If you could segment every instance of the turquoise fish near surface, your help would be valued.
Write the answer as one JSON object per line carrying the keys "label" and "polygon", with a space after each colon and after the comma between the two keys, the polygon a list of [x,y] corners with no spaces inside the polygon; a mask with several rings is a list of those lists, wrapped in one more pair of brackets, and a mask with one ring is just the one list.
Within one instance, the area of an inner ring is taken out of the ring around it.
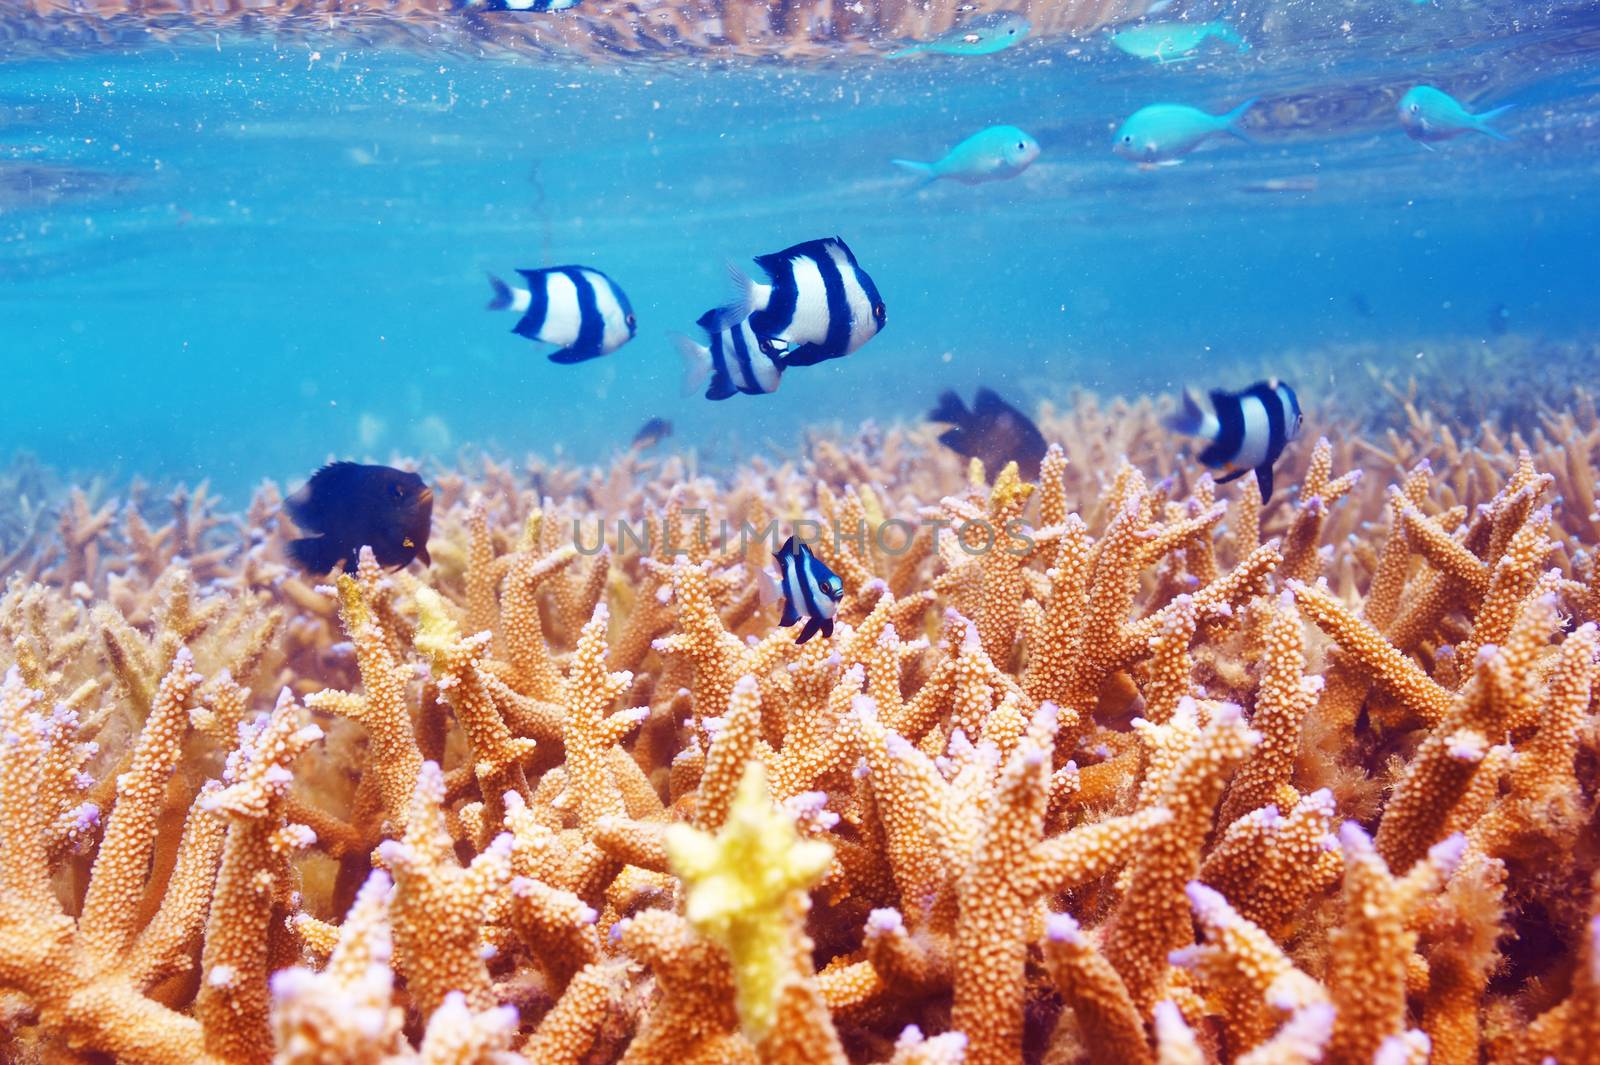
{"label": "turquoise fish near surface", "polygon": [[1489,121],[1507,112],[1512,105],[1506,105],[1477,114],[1472,113],[1450,95],[1432,86],[1420,85],[1412,88],[1402,97],[1397,106],[1399,120],[1407,135],[1428,147],[1428,142],[1446,140],[1467,132],[1478,132],[1502,141],[1510,141],[1509,137],[1489,125]]}
{"label": "turquoise fish near surface", "polygon": [[893,59],[925,52],[959,56],[987,55],[1001,51],[1021,42],[1029,33],[1031,25],[1027,17],[1015,12],[993,12],[975,18],[960,26],[953,28],[932,41],[922,42],[888,54],[887,58]]}
{"label": "turquoise fish near surface", "polygon": [[1155,60],[1162,63],[1178,61],[1188,58],[1208,39],[1213,37],[1233,45],[1241,52],[1249,51],[1250,45],[1228,24],[1220,20],[1198,23],[1170,22],[1151,23],[1122,30],[1112,35],[1111,41],[1120,50],[1135,57]]}
{"label": "turquoise fish near surface", "polygon": [[1021,173],[1039,156],[1040,148],[1034,138],[1015,126],[1001,125],[988,128],[966,138],[938,160],[930,163],[899,159],[891,160],[894,164],[925,178],[925,185],[940,179],[947,179],[970,185],[1013,178]]}
{"label": "turquoise fish near surface", "polygon": [[1212,136],[1230,134],[1251,144],[1251,139],[1237,126],[1243,116],[1258,100],[1251,98],[1225,114],[1216,115],[1185,105],[1165,103],[1148,105],[1136,112],[1124,122],[1115,135],[1113,149],[1117,154],[1146,166],[1175,165],[1186,155]]}

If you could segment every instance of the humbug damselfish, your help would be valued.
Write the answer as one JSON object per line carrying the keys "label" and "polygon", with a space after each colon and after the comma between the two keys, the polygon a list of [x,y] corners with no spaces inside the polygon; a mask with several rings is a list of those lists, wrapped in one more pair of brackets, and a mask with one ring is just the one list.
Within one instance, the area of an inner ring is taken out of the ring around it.
{"label": "humbug damselfish", "polygon": [[781,597],[784,603],[780,626],[791,626],[805,619],[805,624],[795,642],[803,644],[819,631],[826,637],[832,637],[835,615],[844,590],[840,578],[815,556],[807,545],[790,536],[774,555],[778,568],[777,579],[764,570],[760,571],[761,600],[770,604]]}
{"label": "humbug damselfish", "polygon": [[1290,386],[1275,379],[1267,379],[1238,392],[1213,390],[1208,393],[1213,412],[1206,412],[1193,390],[1185,390],[1182,410],[1167,420],[1168,428],[1209,441],[1197,456],[1200,462],[1210,468],[1226,471],[1217,480],[1223,484],[1251,471],[1255,473],[1263,502],[1270,501],[1273,489],[1273,466],[1289,441],[1298,436],[1303,418],[1296,394]]}

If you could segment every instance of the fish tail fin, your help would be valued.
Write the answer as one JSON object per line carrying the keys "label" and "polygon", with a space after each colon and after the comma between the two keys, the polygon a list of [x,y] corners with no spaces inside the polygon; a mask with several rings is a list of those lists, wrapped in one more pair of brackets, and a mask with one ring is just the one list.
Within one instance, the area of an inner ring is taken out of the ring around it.
{"label": "fish tail fin", "polygon": [[1239,126],[1245,114],[1259,102],[1259,97],[1251,97],[1221,117],[1224,130],[1248,144],[1256,144],[1255,140]]}
{"label": "fish tail fin", "polygon": [[1510,136],[1493,127],[1488,123],[1511,110],[1514,105],[1508,104],[1481,113],[1474,116],[1474,123],[1477,130],[1495,139],[1502,141],[1508,141],[1513,140]]}
{"label": "fish tail fin", "polygon": [[896,158],[891,160],[891,163],[923,179],[921,183],[917,188],[925,187],[937,180],[934,165],[930,163]]}
{"label": "fish tail fin", "polygon": [[1205,415],[1198,398],[1192,389],[1184,389],[1182,410],[1165,418],[1165,424],[1169,430],[1185,435],[1198,435],[1203,425]]}
{"label": "fish tail fin", "polygon": [[775,577],[766,568],[760,568],[756,570],[757,576],[759,601],[763,607],[768,607],[777,603],[782,597],[782,593]]}
{"label": "fish tail fin", "polygon": [[816,617],[808,617],[805,624],[796,640],[796,644],[803,644],[822,629],[822,620]]}
{"label": "fish tail fin", "polygon": [[491,311],[497,311],[509,308],[513,301],[513,294],[508,284],[498,277],[488,273],[487,277],[493,291],[493,296],[487,304],[485,309]]}
{"label": "fish tail fin", "polygon": [[684,364],[684,374],[681,391],[684,396],[693,395],[704,390],[712,372],[712,362],[709,348],[702,346],[686,336],[680,334],[673,337],[673,342]]}
{"label": "fish tail fin", "polygon": [[311,574],[324,574],[332,570],[344,555],[336,541],[323,536],[294,539],[287,544],[288,555],[301,567]]}
{"label": "fish tail fin", "polygon": [[959,426],[965,425],[971,416],[966,406],[958,394],[951,390],[946,390],[940,394],[936,407],[927,415],[927,420]]}
{"label": "fish tail fin", "polygon": [[738,324],[748,317],[752,310],[754,283],[747,273],[736,263],[729,261],[725,266],[733,298],[729,303],[718,308],[703,318],[701,323],[708,332],[716,333]]}

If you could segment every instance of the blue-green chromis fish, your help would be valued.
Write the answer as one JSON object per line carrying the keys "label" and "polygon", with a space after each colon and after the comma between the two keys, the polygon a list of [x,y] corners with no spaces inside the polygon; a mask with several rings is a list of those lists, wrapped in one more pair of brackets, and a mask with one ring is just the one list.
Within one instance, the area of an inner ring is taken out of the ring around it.
{"label": "blue-green chromis fish", "polygon": [[1220,20],[1198,23],[1168,22],[1151,23],[1122,30],[1112,35],[1111,42],[1123,52],[1139,58],[1156,60],[1163,63],[1184,60],[1202,46],[1206,40],[1213,37],[1235,46],[1239,52],[1248,51],[1250,46],[1230,25]]}
{"label": "blue-green chromis fish", "polygon": [[1405,132],[1413,139],[1423,143],[1446,140],[1467,132],[1478,132],[1502,141],[1509,141],[1509,137],[1488,125],[1489,121],[1507,112],[1511,105],[1506,105],[1478,114],[1471,113],[1449,94],[1427,84],[1412,87],[1401,99],[1397,107],[1398,117]]}
{"label": "blue-green chromis fish", "polygon": [[891,160],[894,164],[925,178],[925,185],[940,179],[947,179],[970,185],[1013,178],[1023,172],[1040,154],[1039,144],[1028,134],[1015,126],[1001,125],[988,128],[966,138],[938,160],[932,163],[898,159]]}
{"label": "blue-green chromis fish", "polygon": [[1193,107],[1177,104],[1153,104],[1140,109],[1127,119],[1116,132],[1113,149],[1117,154],[1146,166],[1178,164],[1181,158],[1212,136],[1230,134],[1252,144],[1251,139],[1237,127],[1241,118],[1258,100],[1251,98],[1232,110],[1220,115],[1214,115]]}
{"label": "blue-green chromis fish", "polygon": [[1015,12],[993,12],[975,18],[960,26],[954,28],[932,41],[919,43],[891,53],[886,57],[892,59],[925,52],[961,56],[987,55],[1001,51],[1021,42],[1029,33],[1031,25],[1027,17]]}

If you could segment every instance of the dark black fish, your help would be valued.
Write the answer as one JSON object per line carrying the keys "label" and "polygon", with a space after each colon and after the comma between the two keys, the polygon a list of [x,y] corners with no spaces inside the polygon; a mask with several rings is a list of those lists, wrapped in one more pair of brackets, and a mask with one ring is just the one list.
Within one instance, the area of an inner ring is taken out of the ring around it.
{"label": "dark black fish", "polygon": [[673,434],[673,423],[669,420],[658,417],[653,417],[646,422],[635,435],[630,445],[633,450],[647,450]]}
{"label": "dark black fish", "polygon": [[288,513],[303,531],[321,534],[291,541],[287,548],[292,558],[311,574],[326,573],[343,560],[346,572],[355,572],[361,546],[370,546],[380,565],[399,569],[419,557],[426,566],[432,564],[426,545],[430,533],[433,492],[416,473],[376,465],[336,462],[325,466],[285,502]]}
{"label": "dark black fish", "polygon": [[1237,393],[1213,389],[1208,396],[1215,413],[1205,412],[1196,394],[1185,390],[1181,412],[1167,419],[1167,426],[1177,432],[1201,437],[1209,442],[1197,457],[1203,465],[1223,471],[1217,483],[1225,483],[1254,470],[1263,502],[1270,501],[1273,490],[1273,466],[1289,441],[1296,437],[1302,425],[1302,414],[1295,391],[1288,385],[1274,379],[1258,382]]}
{"label": "dark black fish", "polygon": [[954,391],[943,392],[935,409],[929,413],[927,420],[954,425],[939,437],[940,442],[963,456],[979,458],[992,475],[1009,462],[1016,461],[1022,476],[1030,481],[1038,478],[1041,462],[1047,450],[1047,443],[1037,427],[1028,417],[1008,404],[989,388],[978,388],[973,410],[969,411]]}
{"label": "dark black fish", "polygon": [[790,536],[774,555],[779,568],[776,580],[764,570],[760,573],[761,599],[772,602],[781,597],[784,605],[780,625],[787,627],[805,621],[796,642],[803,644],[819,631],[826,637],[832,637],[836,612],[843,595],[842,583],[839,577],[813,554],[808,546]]}

